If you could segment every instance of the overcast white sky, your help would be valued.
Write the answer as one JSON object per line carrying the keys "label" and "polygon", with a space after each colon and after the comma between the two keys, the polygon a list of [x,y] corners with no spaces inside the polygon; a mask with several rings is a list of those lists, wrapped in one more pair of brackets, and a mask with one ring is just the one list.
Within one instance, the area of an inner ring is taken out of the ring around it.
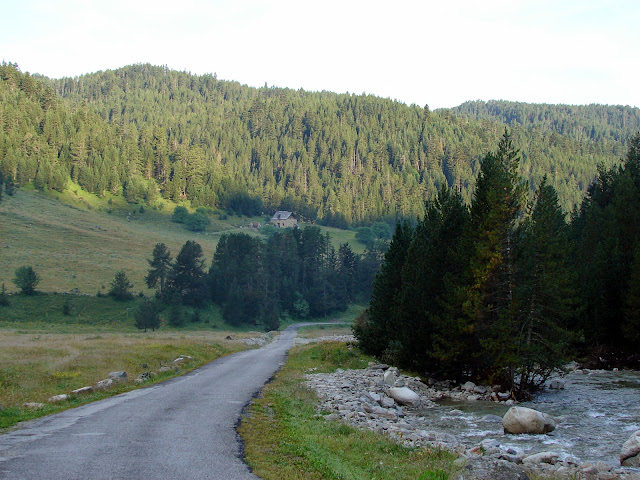
{"label": "overcast white sky", "polygon": [[219,78],[256,86],[264,85],[340,92],[367,93],[434,108],[455,106],[467,100],[501,99],[526,102],[584,104],[596,103],[640,106],[640,0],[402,0],[376,1],[325,0],[318,2],[295,0],[103,0],[21,0],[3,3],[0,9],[2,24],[0,31],[0,60],[17,62],[22,70],[57,78],[116,68],[136,63],[150,63],[199,74],[216,72]]}

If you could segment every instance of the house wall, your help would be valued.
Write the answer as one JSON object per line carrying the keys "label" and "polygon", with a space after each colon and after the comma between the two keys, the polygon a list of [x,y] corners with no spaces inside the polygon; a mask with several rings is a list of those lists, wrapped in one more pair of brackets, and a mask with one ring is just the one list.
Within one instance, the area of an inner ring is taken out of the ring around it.
{"label": "house wall", "polygon": [[274,224],[278,227],[282,228],[293,227],[297,224],[297,220],[294,218],[291,218],[287,219],[283,219],[275,221]]}

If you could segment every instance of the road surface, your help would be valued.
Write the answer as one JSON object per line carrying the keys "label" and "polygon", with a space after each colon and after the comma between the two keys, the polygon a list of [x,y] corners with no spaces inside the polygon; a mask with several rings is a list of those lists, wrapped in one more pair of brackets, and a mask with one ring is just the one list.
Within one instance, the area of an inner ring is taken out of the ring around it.
{"label": "road surface", "polygon": [[296,335],[297,326],[287,328],[273,343],[259,349],[245,351],[221,358],[190,373],[153,386],[136,390],[30,422],[22,428],[0,436],[0,480],[50,480],[97,479],[101,480],[170,479],[194,480],[199,479],[256,479],[242,459],[240,442],[235,429],[243,408],[282,365]]}

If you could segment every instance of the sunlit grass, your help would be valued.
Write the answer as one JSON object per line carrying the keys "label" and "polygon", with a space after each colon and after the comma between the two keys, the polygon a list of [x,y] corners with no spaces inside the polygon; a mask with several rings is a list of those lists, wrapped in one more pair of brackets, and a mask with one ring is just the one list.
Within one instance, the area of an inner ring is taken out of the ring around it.
{"label": "sunlit grass", "polygon": [[[67,292],[76,289],[80,292],[94,295],[99,291],[106,292],[117,271],[124,269],[137,292],[152,293],[146,287],[144,279],[149,267],[147,262],[156,243],[165,243],[175,257],[186,240],[196,240],[202,247],[208,269],[221,233],[232,232],[260,235],[256,229],[244,228],[250,223],[264,223],[267,215],[256,217],[227,216],[223,211],[210,216],[211,223],[206,232],[191,232],[170,220],[176,204],[160,199],[152,207],[127,203],[122,197],[112,196],[98,197],[84,191],[78,186],[71,183],[65,193],[49,192],[35,192],[30,184],[17,190],[13,196],[6,195],[0,205],[0,284],[4,283],[8,291],[18,290],[12,282],[15,269],[23,265],[31,265],[42,278],[37,290],[49,292]],[[361,251],[360,244],[354,240],[356,232],[322,227],[323,231],[329,231],[336,250],[341,243],[349,242],[356,253]]]}
{"label": "sunlit grass", "polygon": [[341,343],[323,343],[292,349],[286,364],[271,383],[263,389],[263,395],[254,401],[239,429],[245,445],[246,460],[258,476],[265,479],[394,479],[416,479],[447,480],[455,470],[453,455],[445,451],[430,449],[409,449],[401,446],[376,433],[356,429],[335,421],[327,421],[315,410],[316,398],[303,384],[302,374],[312,368],[322,372],[333,371],[337,368],[364,368],[371,359]]}
{"label": "sunlit grass", "polygon": [[[133,388],[137,385],[131,381],[143,372],[156,371],[162,366],[169,365],[180,355],[189,355],[192,359],[179,364],[180,373],[190,370],[229,353],[246,348],[243,343],[225,340],[229,332],[188,331],[184,332],[124,333],[79,334],[19,333],[9,330],[0,330],[0,429],[21,421]],[[48,406],[36,412],[22,406],[28,402],[45,403],[50,396],[70,392],[78,388],[94,385],[113,371],[125,371],[130,381],[105,393],[96,393],[74,399],[57,406]],[[164,379],[179,373],[173,369],[158,376],[157,379]]]}

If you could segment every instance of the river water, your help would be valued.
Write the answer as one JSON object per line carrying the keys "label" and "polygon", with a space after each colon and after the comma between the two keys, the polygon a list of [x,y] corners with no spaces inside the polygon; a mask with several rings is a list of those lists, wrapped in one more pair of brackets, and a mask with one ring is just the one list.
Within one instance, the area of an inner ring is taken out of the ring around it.
{"label": "river water", "polygon": [[640,372],[622,371],[615,372],[607,371],[576,371],[561,378],[565,385],[565,390],[543,392],[533,401],[520,404],[549,414],[559,419],[556,429],[548,435],[505,435],[500,421],[496,417],[484,418],[488,415],[503,416],[510,407],[495,402],[481,401],[442,401],[437,407],[425,410],[420,413],[430,425],[430,429],[453,434],[466,448],[476,445],[486,438],[496,439],[502,446],[521,450],[528,454],[544,451],[558,452],[562,458],[573,457],[581,462],[588,461],[600,461],[619,466],[619,454],[622,445],[635,430],[640,430]]}

